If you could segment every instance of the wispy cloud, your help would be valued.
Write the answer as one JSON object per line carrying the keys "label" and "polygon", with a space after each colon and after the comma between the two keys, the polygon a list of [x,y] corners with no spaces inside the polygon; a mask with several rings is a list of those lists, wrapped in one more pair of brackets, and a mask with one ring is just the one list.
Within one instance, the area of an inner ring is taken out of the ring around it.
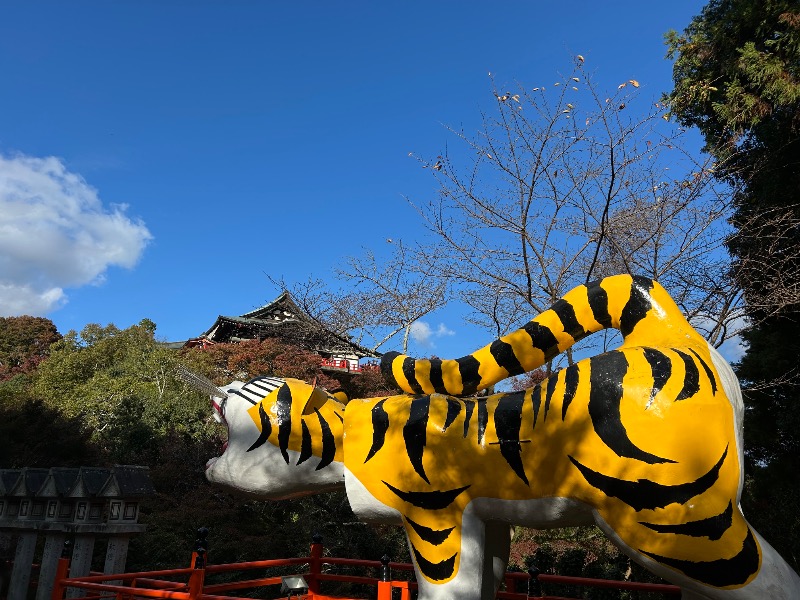
{"label": "wispy cloud", "polygon": [[417,321],[411,325],[410,334],[414,341],[424,347],[430,348],[434,346],[433,339],[453,335],[456,333],[449,329],[441,322],[435,330],[427,322],[421,321]]}
{"label": "wispy cloud", "polygon": [[126,205],[103,206],[97,192],[79,175],[68,171],[60,159],[53,157],[40,158],[21,155],[0,156],[0,315],[6,316],[24,314],[43,315],[66,303],[65,289],[101,282],[110,265],[130,268],[135,265],[152,236],[144,224],[125,215]]}

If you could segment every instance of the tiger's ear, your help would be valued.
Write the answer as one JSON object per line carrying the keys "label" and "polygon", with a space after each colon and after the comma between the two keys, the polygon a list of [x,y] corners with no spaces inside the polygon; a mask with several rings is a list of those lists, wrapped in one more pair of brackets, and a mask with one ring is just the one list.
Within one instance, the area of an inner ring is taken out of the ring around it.
{"label": "tiger's ear", "polygon": [[341,403],[346,406],[349,401],[349,397],[345,391],[341,389],[339,389],[331,393],[331,396]]}
{"label": "tiger's ear", "polygon": [[312,414],[316,410],[320,409],[329,399],[328,394],[323,390],[321,388],[309,386],[311,390],[311,393],[306,401],[302,411],[302,415],[305,416]]}

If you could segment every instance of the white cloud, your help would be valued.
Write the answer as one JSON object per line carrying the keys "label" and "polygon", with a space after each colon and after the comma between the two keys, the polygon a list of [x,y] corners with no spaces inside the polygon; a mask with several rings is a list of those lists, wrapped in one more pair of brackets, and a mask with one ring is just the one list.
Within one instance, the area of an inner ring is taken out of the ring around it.
{"label": "white cloud", "polygon": [[456,333],[449,329],[441,322],[434,331],[429,324],[423,321],[416,321],[411,325],[410,334],[414,341],[424,347],[434,347],[433,339],[446,336],[451,336]]}
{"label": "white cloud", "polygon": [[740,336],[737,335],[724,341],[718,350],[727,361],[732,363],[737,362],[743,357],[747,349]]}
{"label": "white cloud", "polygon": [[133,221],[125,215],[126,205],[113,205],[109,208],[104,207],[96,191],[79,175],[68,171],[60,159],[53,157],[40,158],[17,155],[11,157],[0,156],[0,315],[44,314],[61,306],[67,299],[63,289],[101,282],[109,266],[134,267],[152,236],[142,221]]}
{"label": "white cloud", "polygon": [[440,337],[451,336],[455,335],[454,331],[449,329],[442,323],[440,323],[435,333],[436,337]]}

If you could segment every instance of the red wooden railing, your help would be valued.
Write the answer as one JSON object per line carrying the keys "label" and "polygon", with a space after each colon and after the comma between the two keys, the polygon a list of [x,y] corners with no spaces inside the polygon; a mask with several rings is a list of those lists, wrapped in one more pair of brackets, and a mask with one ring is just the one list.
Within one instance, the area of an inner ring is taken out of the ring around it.
{"label": "red wooden railing", "polygon": [[[59,563],[50,600],[64,600],[68,587],[82,590],[83,600],[130,600],[147,599],[184,600],[251,600],[228,594],[235,591],[268,586],[281,586],[282,576],[253,578],[221,583],[206,583],[206,577],[222,573],[245,572],[259,569],[295,566],[306,571],[300,573],[308,583],[308,593],[293,597],[311,600],[348,600],[347,598],[326,595],[320,592],[322,581],[341,582],[371,585],[377,587],[377,600],[393,600],[393,589],[400,589],[400,600],[411,600],[411,593],[417,587],[414,581],[392,580],[391,571],[413,571],[412,564],[390,562],[386,556],[381,561],[323,557],[323,544],[316,540],[310,547],[310,555],[306,557],[212,565],[205,565],[205,551],[193,552],[191,568],[69,578],[69,559],[62,558]],[[542,595],[540,585],[544,583],[643,591],[671,596],[680,595],[680,588],[670,585],[605,580],[532,573],[534,579],[527,573],[508,572],[505,576],[505,591],[498,592],[497,600],[526,600],[532,598],[543,600],[574,600]],[[381,576],[374,577],[338,574],[323,570],[323,565],[330,566],[354,567],[364,570],[377,569]]]}
{"label": "red wooden railing", "polygon": [[357,363],[351,364],[347,359],[331,358],[323,358],[320,365],[325,368],[332,368],[357,373],[370,370],[379,370],[379,365],[374,362],[370,362],[362,364]]}

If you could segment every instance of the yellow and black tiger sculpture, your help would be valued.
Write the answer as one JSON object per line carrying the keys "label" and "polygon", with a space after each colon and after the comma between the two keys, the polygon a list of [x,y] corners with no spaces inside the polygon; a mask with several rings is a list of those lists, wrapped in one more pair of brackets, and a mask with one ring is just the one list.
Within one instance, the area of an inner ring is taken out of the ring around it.
{"label": "yellow and black tiger sculpture", "polygon": [[[650,570],[683,588],[683,599],[740,600],[797,600],[800,596],[800,578],[745,520],[738,506],[743,482],[741,425],[743,410],[739,385],[727,362],[690,326],[666,291],[650,279],[620,275],[576,288],[527,324],[472,354],[456,360],[420,360],[393,353],[383,356],[384,375],[409,394],[350,401],[346,406],[325,391],[299,381],[262,378],[230,384],[214,393],[216,413],[229,427],[229,443],[222,456],[208,461],[207,478],[259,498],[284,498],[344,486],[355,513],[365,520],[403,524],[416,567],[421,600],[476,600],[493,598],[508,559],[512,523],[542,528],[596,523],[623,552]],[[619,328],[625,341],[618,349],[574,363],[530,390],[479,397],[473,395],[509,376],[536,369],[584,337],[605,328]]]}

